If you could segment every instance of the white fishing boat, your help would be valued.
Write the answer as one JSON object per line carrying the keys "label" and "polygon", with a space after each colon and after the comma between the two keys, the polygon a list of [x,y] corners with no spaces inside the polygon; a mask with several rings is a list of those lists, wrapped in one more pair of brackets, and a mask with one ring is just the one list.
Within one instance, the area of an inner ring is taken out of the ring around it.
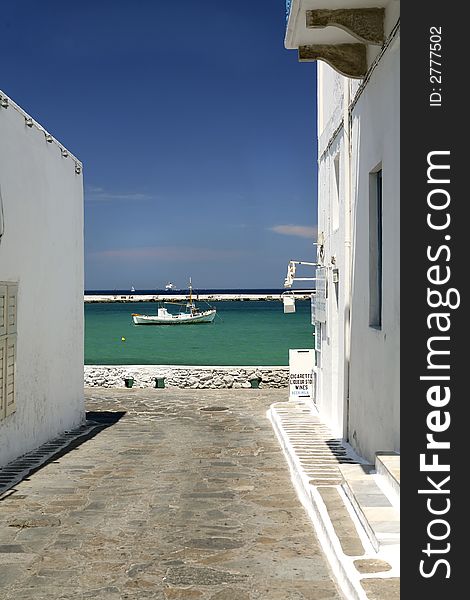
{"label": "white fishing boat", "polygon": [[165,290],[168,291],[170,291],[175,290],[175,286],[172,282],[168,282],[165,286]]}
{"label": "white fishing boat", "polygon": [[216,315],[216,309],[212,308],[205,310],[201,310],[194,304],[192,296],[192,286],[190,278],[189,287],[189,300],[187,304],[183,305],[186,309],[177,313],[171,313],[163,306],[158,307],[156,315],[146,315],[134,313],[132,315],[133,322],[137,325],[177,325],[188,324],[209,323],[213,321]]}

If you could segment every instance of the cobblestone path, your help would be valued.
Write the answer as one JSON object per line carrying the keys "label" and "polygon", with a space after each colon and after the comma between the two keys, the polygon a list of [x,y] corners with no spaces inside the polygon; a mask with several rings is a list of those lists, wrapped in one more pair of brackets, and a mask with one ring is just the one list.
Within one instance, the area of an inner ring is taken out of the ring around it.
{"label": "cobblestone path", "polygon": [[0,501],[0,599],[5,600],[62,600],[95,598],[99,600],[187,599],[218,600],[339,600],[340,596],[311,525],[292,488],[287,466],[265,413],[271,403],[285,399],[285,390],[180,390],[168,389],[86,389],[87,409],[98,414],[107,411],[126,413],[118,421],[38,471],[4,495]]}

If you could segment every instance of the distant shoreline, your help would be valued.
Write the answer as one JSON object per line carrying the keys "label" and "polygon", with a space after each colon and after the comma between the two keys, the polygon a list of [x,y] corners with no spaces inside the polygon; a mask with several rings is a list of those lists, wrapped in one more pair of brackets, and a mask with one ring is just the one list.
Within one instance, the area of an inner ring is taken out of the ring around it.
{"label": "distant shoreline", "polygon": [[[118,294],[84,294],[84,303],[101,303],[124,302],[169,302],[184,301],[189,299],[189,294],[179,294],[175,293],[167,294]],[[209,301],[282,301],[282,293],[276,293],[272,294],[266,293],[225,293],[221,294],[215,293],[205,293],[201,294],[193,293],[193,300]],[[310,298],[310,294],[296,294],[296,299],[303,300]]]}

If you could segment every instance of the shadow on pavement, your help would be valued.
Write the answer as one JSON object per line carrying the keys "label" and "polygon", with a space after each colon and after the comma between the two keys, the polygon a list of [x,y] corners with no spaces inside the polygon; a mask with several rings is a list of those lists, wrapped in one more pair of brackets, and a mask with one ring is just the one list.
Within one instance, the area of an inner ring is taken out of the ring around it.
{"label": "shadow on pavement", "polygon": [[21,481],[38,471],[50,463],[59,459],[95,436],[105,429],[117,423],[126,413],[125,411],[87,411],[85,424],[76,429],[63,434],[0,468],[0,502],[7,496],[2,495]]}

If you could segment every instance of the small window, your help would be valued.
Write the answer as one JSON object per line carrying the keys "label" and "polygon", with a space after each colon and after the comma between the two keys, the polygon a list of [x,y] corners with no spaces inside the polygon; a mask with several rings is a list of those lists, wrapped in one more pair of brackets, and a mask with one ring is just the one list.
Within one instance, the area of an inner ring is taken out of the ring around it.
{"label": "small window", "polygon": [[332,232],[336,231],[339,227],[339,217],[340,195],[340,152],[335,157],[333,163],[333,188],[331,196],[332,208],[331,212],[332,216]]}
{"label": "small window", "polygon": [[379,329],[382,327],[382,254],[383,249],[382,236],[383,228],[382,197],[382,169],[381,166],[369,174],[369,182],[370,186],[369,195],[369,322],[370,326]]}

